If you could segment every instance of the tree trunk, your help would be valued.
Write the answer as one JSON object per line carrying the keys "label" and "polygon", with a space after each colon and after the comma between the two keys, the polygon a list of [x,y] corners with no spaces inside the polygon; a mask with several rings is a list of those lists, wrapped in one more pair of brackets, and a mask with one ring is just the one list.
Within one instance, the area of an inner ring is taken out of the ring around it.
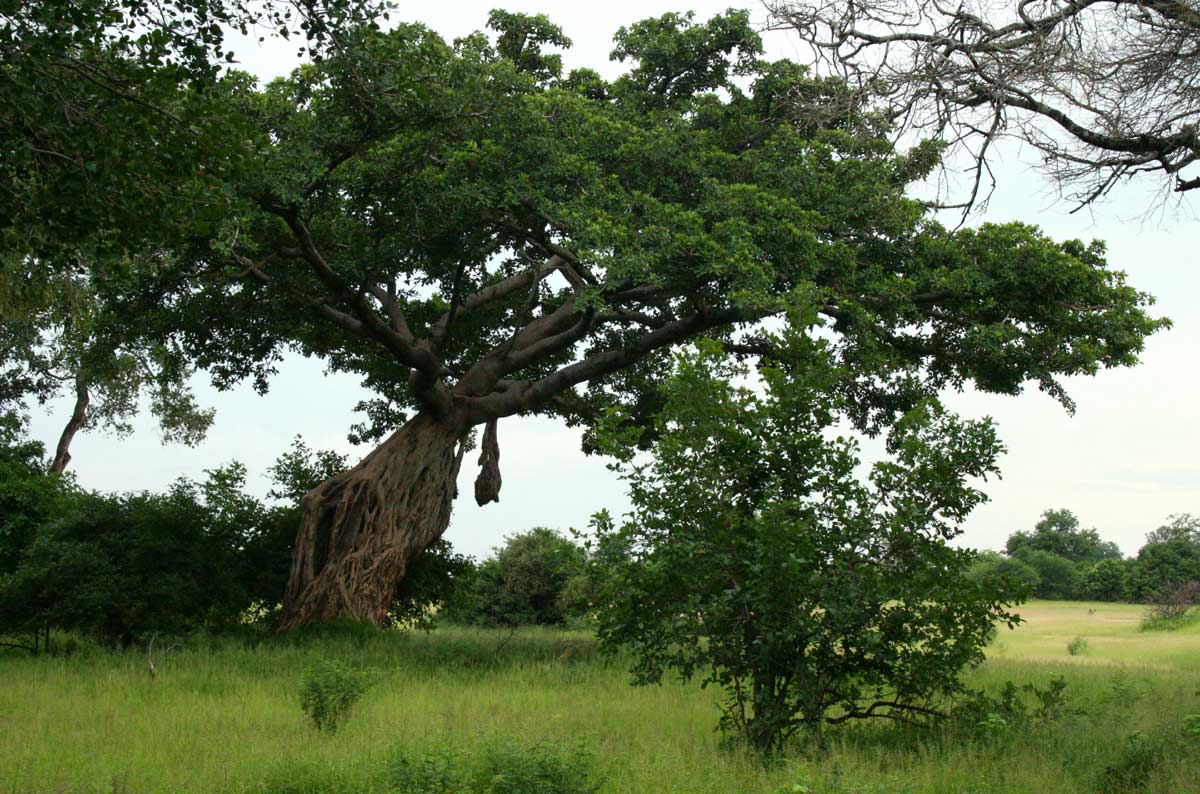
{"label": "tree trunk", "polygon": [[301,499],[302,513],[279,630],[288,631],[312,622],[345,617],[383,625],[397,586],[409,563],[444,533],[449,522],[463,450],[463,433],[422,412],[412,419],[353,468],[321,483]]}
{"label": "tree trunk", "polygon": [[90,397],[86,380],[81,367],[76,371],[75,382],[76,400],[72,414],[61,435],[56,449],[56,453],[50,468],[51,473],[63,473],[71,459],[69,448],[74,436],[86,421]]}

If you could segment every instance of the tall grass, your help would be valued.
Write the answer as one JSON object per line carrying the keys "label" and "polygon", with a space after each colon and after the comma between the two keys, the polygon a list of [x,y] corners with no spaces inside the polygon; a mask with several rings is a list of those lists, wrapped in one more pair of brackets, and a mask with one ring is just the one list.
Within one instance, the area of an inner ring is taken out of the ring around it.
{"label": "tall grass", "polygon": [[[770,792],[1097,792],[1114,780],[1125,789],[1200,794],[1200,740],[1183,730],[1189,714],[1200,713],[1200,626],[1159,634],[1139,631],[1138,607],[1041,602],[1023,609],[1029,623],[997,637],[988,662],[968,676],[970,685],[996,690],[1006,681],[1044,685],[1055,675],[1065,676],[1072,713],[1041,726],[988,732],[914,730],[892,725],[860,725],[831,731],[769,768],[750,755],[724,746],[715,731],[717,692],[678,684],[646,688],[629,687],[624,660],[598,657],[586,633],[525,630],[514,632],[445,627],[430,633],[325,632],[295,640],[232,641],[196,638],[157,661],[158,675],[148,676],[145,652],[85,652],[62,658],[0,654],[0,792],[80,792],[386,792],[388,764],[398,755],[445,751],[468,758],[501,741],[588,748],[602,792]],[[372,687],[337,734],[315,732],[299,705],[304,671],[325,658],[367,674]],[[1155,743],[1146,776],[1139,772],[1137,742]],[[1066,645],[1074,636],[1086,639],[1089,653],[1071,656]]]}

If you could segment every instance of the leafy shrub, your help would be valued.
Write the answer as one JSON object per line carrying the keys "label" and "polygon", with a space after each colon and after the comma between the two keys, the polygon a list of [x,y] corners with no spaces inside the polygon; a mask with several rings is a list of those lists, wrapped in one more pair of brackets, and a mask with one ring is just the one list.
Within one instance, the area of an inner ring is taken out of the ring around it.
{"label": "leafy shrub", "polygon": [[1077,636],[1067,643],[1067,647],[1068,653],[1073,656],[1081,655],[1087,652],[1089,645],[1088,641],[1085,638]]}
{"label": "leafy shrub", "polygon": [[1042,726],[1072,712],[1066,692],[1067,683],[1063,677],[1053,677],[1045,688],[1029,682],[1019,687],[1011,681],[1006,681],[996,696],[981,690],[972,692],[957,703],[952,713],[955,722],[969,733],[994,738],[1015,731],[1019,732]]}
{"label": "leafy shrub", "polygon": [[418,755],[401,754],[396,756],[390,764],[389,775],[389,794],[461,794],[466,791],[464,787],[467,774],[461,759],[445,750],[439,750]]}
{"label": "leafy shrub", "polygon": [[201,487],[182,479],[165,494],[79,495],[74,512],[42,526],[25,554],[18,570],[0,584],[0,601],[8,605],[0,619],[7,623],[14,618],[90,635],[106,642],[127,646],[151,633],[178,634],[206,625],[235,623],[249,603],[246,587],[247,572],[241,566],[237,549],[244,538],[242,517],[231,515],[203,496],[225,487],[213,480],[227,474],[237,479],[245,470],[217,470]]}
{"label": "leafy shrub", "polygon": [[1112,701],[1123,709],[1127,709],[1143,698],[1145,693],[1143,687],[1131,679],[1125,670],[1119,670],[1113,675],[1110,685]]}
{"label": "leafy shrub", "polygon": [[39,442],[26,440],[24,424],[14,414],[0,412],[0,576],[13,573],[17,568],[26,550],[33,541],[38,529],[52,516],[65,509],[72,493],[67,478],[46,474],[45,449]]}
{"label": "leafy shrub", "polygon": [[599,789],[599,782],[592,779],[590,758],[579,748],[560,748],[545,744],[529,746],[499,744],[486,747],[476,778],[476,791],[492,794],[590,794]]}
{"label": "leafy shrub", "polygon": [[461,580],[469,576],[473,569],[473,563],[470,557],[456,553],[446,538],[439,538],[410,564],[397,588],[388,616],[398,625],[428,630],[433,627],[437,612],[453,599]]}
{"label": "leafy shrub", "polygon": [[318,731],[333,733],[347,720],[354,705],[366,691],[367,683],[363,673],[349,668],[337,661],[327,659],[314,664],[306,674],[301,690],[300,703],[303,710]]}
{"label": "leafy shrub", "polygon": [[465,623],[485,625],[562,625],[571,614],[567,585],[583,571],[585,556],[583,548],[553,529],[539,527],[507,537],[503,546],[497,549],[493,557],[461,573],[460,585],[446,611],[447,619]]}
{"label": "leafy shrub", "polygon": [[486,745],[479,754],[468,756],[443,749],[419,755],[400,754],[392,761],[389,773],[389,791],[393,794],[593,794],[600,786],[593,773],[590,756],[579,748],[561,748],[546,744],[525,745],[506,743]]}

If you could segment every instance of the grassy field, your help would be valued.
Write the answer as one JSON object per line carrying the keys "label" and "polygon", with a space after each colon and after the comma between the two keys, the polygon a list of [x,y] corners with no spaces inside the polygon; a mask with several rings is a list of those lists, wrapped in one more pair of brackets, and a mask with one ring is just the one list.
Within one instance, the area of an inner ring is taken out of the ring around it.
{"label": "grassy field", "polygon": [[[997,636],[985,665],[970,674],[970,685],[996,690],[1008,680],[1045,686],[1054,675],[1065,676],[1071,713],[1036,727],[995,729],[987,735],[862,725],[829,731],[825,748],[809,747],[769,768],[740,751],[723,748],[716,732],[715,693],[692,686],[630,687],[620,660],[597,658],[584,634],[527,631],[516,634],[442,627],[431,634],[399,634],[256,644],[197,640],[166,655],[153,682],[147,673],[145,652],[28,658],[15,652],[0,655],[0,792],[262,792],[386,792],[389,758],[443,747],[469,757],[490,743],[520,741],[588,753],[604,792],[932,793],[1137,791],[1200,794],[1200,737],[1185,730],[1188,716],[1200,713],[1200,625],[1173,632],[1139,632],[1142,608],[1124,605],[1034,602],[1021,609],[1027,624]],[[300,680],[314,659],[336,657],[369,672],[373,685],[342,730],[332,735],[318,734],[305,720],[298,703]],[[1073,656],[1067,645],[1078,636],[1087,645]]]}

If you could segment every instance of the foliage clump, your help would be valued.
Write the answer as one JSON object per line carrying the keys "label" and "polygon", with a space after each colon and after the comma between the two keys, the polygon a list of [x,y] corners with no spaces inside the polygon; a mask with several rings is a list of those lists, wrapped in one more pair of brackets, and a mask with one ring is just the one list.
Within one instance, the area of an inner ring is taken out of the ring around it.
{"label": "foliage clump", "polygon": [[490,743],[478,753],[469,755],[443,748],[421,754],[400,753],[392,761],[389,772],[389,794],[594,794],[601,785],[593,770],[590,756],[579,747],[568,748],[545,744]]}
{"label": "foliage clump", "polygon": [[721,726],[762,752],[776,751],[791,734],[853,719],[881,717],[910,722],[940,715],[939,700],[960,691],[959,672],[981,661],[996,621],[1014,625],[1019,619],[1005,608],[1015,598],[994,580],[974,580],[965,575],[973,555],[948,543],[960,533],[958,525],[985,497],[971,482],[993,474],[1000,447],[990,423],[961,421],[930,402],[906,414],[888,436],[890,459],[874,464],[865,483],[856,475],[860,462],[854,442],[830,436],[839,406],[829,387],[839,371],[824,364],[822,346],[792,337],[784,343],[806,346],[810,365],[788,371],[764,370],[765,396],[730,382],[746,373],[710,346],[677,361],[678,371],[665,386],[666,400],[650,462],[634,463],[636,439],[619,431],[620,416],[607,436],[608,450],[624,458],[634,511],[620,526],[603,514],[596,519],[595,550],[588,567],[594,583],[600,642],[612,650],[625,645],[633,653],[635,682],[656,683],[670,670],[724,688]]}
{"label": "foliage clump", "polygon": [[983,691],[971,691],[956,704],[952,712],[953,720],[966,734],[988,739],[998,739],[1011,733],[1020,734],[1062,718],[1072,711],[1066,691],[1067,685],[1066,679],[1060,676],[1051,678],[1047,686],[1041,687],[1033,683],[1019,685],[1007,680],[996,695]]}
{"label": "foliage clump", "polygon": [[353,707],[367,689],[367,679],[363,673],[350,668],[336,660],[326,659],[316,663],[307,671],[301,688],[300,699],[301,708],[318,731],[333,733],[347,720]]}

